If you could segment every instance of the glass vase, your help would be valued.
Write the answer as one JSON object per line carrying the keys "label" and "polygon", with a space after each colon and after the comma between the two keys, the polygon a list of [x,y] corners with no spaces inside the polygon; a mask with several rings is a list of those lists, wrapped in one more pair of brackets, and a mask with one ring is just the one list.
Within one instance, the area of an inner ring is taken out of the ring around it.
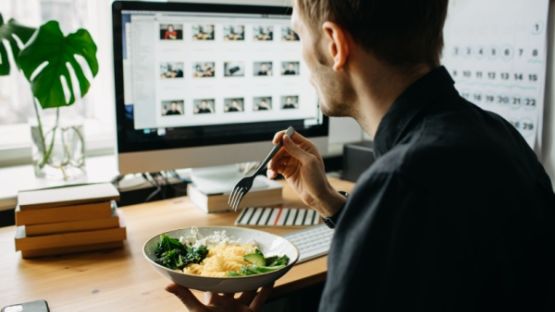
{"label": "glass vase", "polygon": [[30,125],[32,140],[32,156],[34,171],[36,177],[56,180],[75,180],[85,176],[85,146],[83,120],[80,118],[60,118],[60,108],[56,108],[56,114],[42,119],[37,113],[37,118],[30,121]]}

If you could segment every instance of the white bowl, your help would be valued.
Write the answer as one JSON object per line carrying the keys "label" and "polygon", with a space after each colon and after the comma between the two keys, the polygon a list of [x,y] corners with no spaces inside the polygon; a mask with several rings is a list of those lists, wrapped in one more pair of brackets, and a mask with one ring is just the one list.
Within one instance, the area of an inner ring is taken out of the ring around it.
{"label": "white bowl", "polygon": [[249,276],[233,277],[207,277],[183,273],[182,271],[169,269],[155,262],[154,251],[161,235],[165,234],[171,237],[176,238],[190,235],[191,228],[181,229],[159,234],[151,238],[144,244],[143,253],[145,257],[160,273],[179,285],[196,290],[216,292],[217,293],[232,293],[255,290],[263,286],[270,284],[282,276],[297,262],[299,255],[297,248],[290,242],[284,238],[276,235],[261,231],[250,229],[235,227],[197,227],[200,236],[205,237],[210,235],[217,231],[225,231],[228,237],[232,239],[247,242],[254,241],[265,256],[269,256],[278,255],[278,256],[287,255],[290,260],[288,265],[281,269],[271,272]]}

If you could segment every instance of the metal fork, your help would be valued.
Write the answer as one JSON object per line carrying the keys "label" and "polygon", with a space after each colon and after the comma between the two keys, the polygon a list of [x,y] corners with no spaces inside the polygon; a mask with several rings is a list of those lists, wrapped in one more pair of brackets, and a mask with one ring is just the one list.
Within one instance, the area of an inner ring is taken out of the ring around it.
{"label": "metal fork", "polygon": [[[277,143],[272,149],[266,157],[260,164],[255,171],[251,174],[242,178],[236,185],[230,194],[228,202],[229,207],[236,211],[241,201],[251,188],[254,180],[257,175],[261,173],[261,172],[267,164],[275,155],[279,151],[282,146],[281,142]],[[286,131],[286,135],[290,137],[295,133],[295,129],[293,127],[289,127]]]}

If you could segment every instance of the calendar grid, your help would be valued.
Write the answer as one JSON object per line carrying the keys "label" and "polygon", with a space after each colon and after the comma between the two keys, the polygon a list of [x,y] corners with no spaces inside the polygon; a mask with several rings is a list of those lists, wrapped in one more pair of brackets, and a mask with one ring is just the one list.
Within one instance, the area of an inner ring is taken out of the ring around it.
{"label": "calendar grid", "polygon": [[445,36],[445,45],[442,62],[447,67],[455,81],[461,96],[484,109],[497,113],[510,122],[522,135],[528,143],[537,153],[541,153],[547,55],[548,0],[490,0],[486,1],[474,0],[454,0],[451,4],[444,32]]}

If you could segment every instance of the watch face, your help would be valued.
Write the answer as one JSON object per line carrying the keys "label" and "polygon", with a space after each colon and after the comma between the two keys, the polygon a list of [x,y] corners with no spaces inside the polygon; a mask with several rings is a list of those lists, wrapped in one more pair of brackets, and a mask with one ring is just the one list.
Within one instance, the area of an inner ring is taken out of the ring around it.
{"label": "watch face", "polygon": [[340,194],[345,197],[349,197],[349,193],[344,191],[339,191]]}

